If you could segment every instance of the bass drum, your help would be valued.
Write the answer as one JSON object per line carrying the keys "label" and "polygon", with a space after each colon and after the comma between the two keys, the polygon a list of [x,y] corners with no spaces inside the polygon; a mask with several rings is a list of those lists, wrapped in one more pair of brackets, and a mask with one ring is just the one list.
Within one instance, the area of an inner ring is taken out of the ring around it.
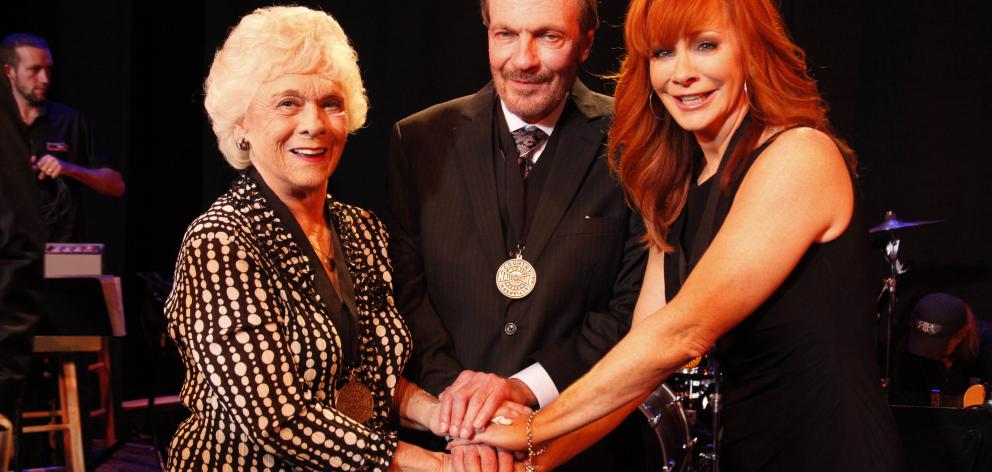
{"label": "bass drum", "polygon": [[693,440],[690,431],[685,411],[680,401],[663,382],[640,404],[639,409],[645,416],[649,426],[657,437],[660,451],[662,465],[661,470],[667,472],[686,472],[690,470],[692,444]]}

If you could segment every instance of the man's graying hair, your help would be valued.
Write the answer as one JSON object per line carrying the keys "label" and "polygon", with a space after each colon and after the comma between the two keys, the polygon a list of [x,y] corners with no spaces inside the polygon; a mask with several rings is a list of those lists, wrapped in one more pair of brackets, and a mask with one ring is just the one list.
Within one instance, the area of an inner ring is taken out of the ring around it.
{"label": "man's graying hair", "polygon": [[[597,0],[577,0],[579,4],[580,30],[586,32],[597,29],[599,24],[598,9],[598,5]],[[490,22],[490,17],[488,9],[489,0],[480,0],[480,5],[483,24],[488,27]]]}

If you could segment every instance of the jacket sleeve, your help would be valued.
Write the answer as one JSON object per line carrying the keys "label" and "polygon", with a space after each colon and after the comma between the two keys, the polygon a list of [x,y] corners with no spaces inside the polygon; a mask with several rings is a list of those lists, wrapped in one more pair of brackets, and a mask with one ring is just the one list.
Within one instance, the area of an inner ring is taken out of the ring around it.
{"label": "jacket sleeve", "polygon": [[390,235],[390,254],[395,272],[395,284],[397,305],[412,332],[414,352],[406,375],[431,394],[438,395],[453,382],[463,368],[453,355],[451,338],[430,299],[421,249],[419,221],[419,194],[415,180],[416,171],[409,162],[399,123],[392,130],[387,178],[390,209],[385,215]]}
{"label": "jacket sleeve", "polygon": [[281,307],[280,292],[292,291],[292,287],[281,286],[261,262],[259,253],[241,237],[216,225],[187,237],[177,263],[174,290],[166,306],[170,335],[177,341],[196,386],[206,392],[201,398],[209,407],[223,410],[235,423],[236,428],[268,452],[305,470],[387,470],[397,445],[397,433],[360,424],[332,408],[329,399],[311,397],[304,385],[305,380],[294,360],[294,350],[300,349],[299,343],[290,343],[282,328],[286,314]]}

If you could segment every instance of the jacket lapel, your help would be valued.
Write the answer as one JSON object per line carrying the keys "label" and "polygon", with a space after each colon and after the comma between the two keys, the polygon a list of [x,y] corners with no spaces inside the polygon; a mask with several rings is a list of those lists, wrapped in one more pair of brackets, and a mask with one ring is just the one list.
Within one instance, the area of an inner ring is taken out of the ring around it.
{"label": "jacket lapel", "polygon": [[[266,244],[267,255],[277,269],[282,271],[292,284],[298,287],[307,287],[302,294],[316,306],[323,308],[323,314],[332,320],[335,332],[338,336],[353,331],[348,328],[352,323],[347,314],[327,306],[328,301],[337,299],[329,278],[323,276],[323,269],[316,254],[306,241],[306,235],[286,205],[274,193],[254,167],[250,167],[241,177],[253,180],[249,189],[249,198],[260,208],[269,208],[271,217],[261,221],[261,230],[269,233],[265,238],[274,244]],[[307,310],[298,310],[299,314],[309,317],[311,312]],[[336,224],[337,216],[332,210],[331,216]],[[333,201],[328,194],[328,205]],[[296,326],[294,322],[286,326]],[[349,267],[353,263],[349,258]]]}
{"label": "jacket lapel", "polygon": [[495,173],[493,168],[492,143],[494,89],[490,83],[471,98],[463,115],[463,120],[451,130],[455,140],[454,146],[455,158],[466,185],[467,193],[466,197],[472,208],[483,249],[486,255],[494,265],[499,265],[507,258],[501,217],[495,190]]}
{"label": "jacket lapel", "polygon": [[589,169],[598,158],[609,122],[608,111],[603,109],[591,100],[591,92],[584,85],[577,81],[572,90],[572,98],[576,109],[554,130],[561,133],[552,167],[537,204],[532,228],[527,238],[528,242],[524,254],[526,259],[536,262],[573,199]]}

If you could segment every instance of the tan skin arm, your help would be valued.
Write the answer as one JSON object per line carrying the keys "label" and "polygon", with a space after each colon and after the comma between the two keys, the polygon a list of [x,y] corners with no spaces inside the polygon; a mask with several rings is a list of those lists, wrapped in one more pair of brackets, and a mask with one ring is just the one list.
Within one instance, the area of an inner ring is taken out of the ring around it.
{"label": "tan skin arm", "polygon": [[440,409],[440,403],[438,399],[404,377],[401,377],[394,398],[394,407],[398,409],[401,426],[411,429],[423,431],[431,431],[438,435],[446,434],[437,424],[438,413]]}
{"label": "tan skin arm", "polygon": [[[843,233],[849,223],[853,210],[854,193],[845,163],[831,139],[823,133],[806,128],[787,130],[763,153],[747,174],[724,223],[677,297],[642,319],[643,312],[660,304],[662,287],[643,288],[655,301],[643,303],[644,311],[634,313],[638,321],[625,338],[586,374],[535,418],[534,437],[540,442],[570,433],[609,414],[642,398],[688,359],[705,353],[719,337],[746,318],[780,286],[812,244],[831,241]],[[516,449],[526,447],[524,426],[515,424],[508,427],[490,427],[476,439],[502,447]],[[660,253],[652,251],[644,285],[662,282]]]}
{"label": "tan skin arm", "polygon": [[[435,424],[440,405],[437,399],[402,376],[394,394],[394,407],[399,413],[401,426],[422,431],[431,430],[430,424],[433,418]],[[393,471],[412,471],[437,472],[449,470],[449,461],[446,454],[429,451],[408,443],[400,442],[394,454],[393,462],[388,470]]]}
{"label": "tan skin arm", "polygon": [[30,163],[38,173],[38,180],[49,178],[54,179],[64,176],[70,177],[77,180],[101,194],[117,197],[123,196],[125,190],[125,183],[120,173],[108,167],[96,168],[92,169],[59,159],[47,154],[38,158],[33,156]]}

